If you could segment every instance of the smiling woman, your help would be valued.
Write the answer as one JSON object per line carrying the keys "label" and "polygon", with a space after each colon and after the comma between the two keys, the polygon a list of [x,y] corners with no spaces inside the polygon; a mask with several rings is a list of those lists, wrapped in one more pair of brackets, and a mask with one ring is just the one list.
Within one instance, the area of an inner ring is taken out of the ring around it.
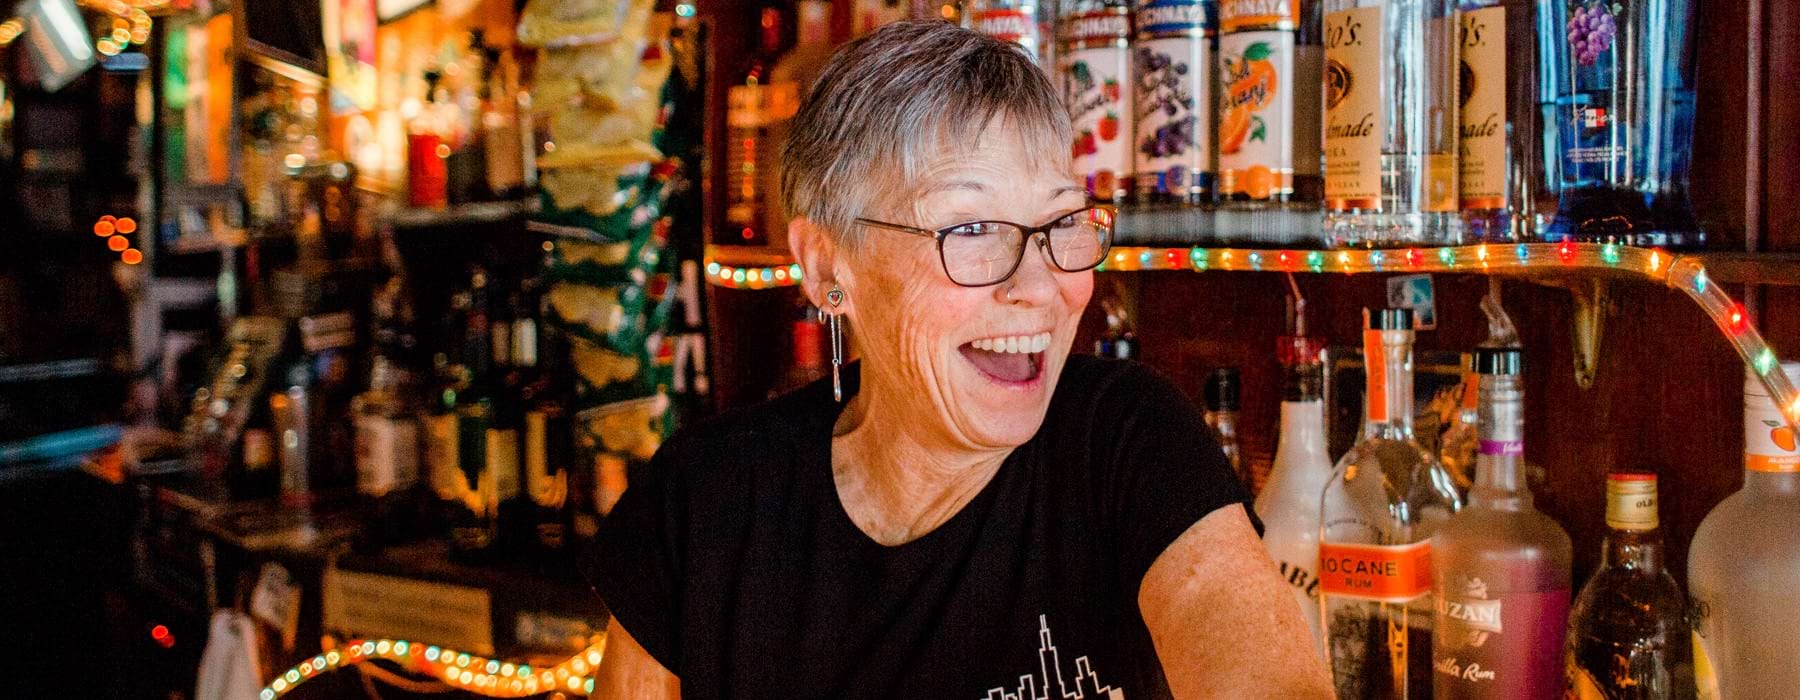
{"label": "smiling woman", "polygon": [[1110,249],[1115,214],[1090,205],[1069,174],[1069,122],[1048,79],[1024,54],[1007,44],[943,23],[898,23],[848,45],[833,58],[792,123],[783,162],[791,247],[804,270],[802,289],[855,347],[838,378],[684,431],[668,442],[610,515],[596,550],[602,594],[615,617],[595,697],[1055,697],[1327,697],[1328,682],[1295,603],[1256,538],[1240,486],[1191,405],[1166,379],[1139,365],[1069,355],[1075,327],[1093,289],[1092,270]]}

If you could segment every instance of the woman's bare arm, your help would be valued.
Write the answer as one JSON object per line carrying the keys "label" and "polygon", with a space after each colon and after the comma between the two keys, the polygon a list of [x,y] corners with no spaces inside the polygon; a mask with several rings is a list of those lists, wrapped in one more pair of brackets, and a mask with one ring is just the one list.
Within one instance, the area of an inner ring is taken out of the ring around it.
{"label": "woman's bare arm", "polygon": [[679,700],[681,695],[679,679],[656,660],[627,632],[616,618],[608,622],[606,644],[601,664],[596,673],[595,685],[589,700]]}
{"label": "woman's bare arm", "polygon": [[1227,507],[1204,516],[1159,555],[1142,580],[1137,601],[1174,697],[1184,700],[1204,698],[1332,698],[1329,675],[1295,601],[1263,547],[1242,508]]}

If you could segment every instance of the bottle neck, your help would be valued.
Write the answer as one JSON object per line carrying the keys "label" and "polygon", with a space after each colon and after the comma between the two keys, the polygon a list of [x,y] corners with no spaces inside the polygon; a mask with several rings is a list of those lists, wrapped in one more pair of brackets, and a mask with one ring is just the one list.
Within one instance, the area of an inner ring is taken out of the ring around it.
{"label": "bottle neck", "polygon": [[1324,442],[1323,415],[1323,401],[1315,397],[1283,401],[1280,408],[1280,425],[1278,437],[1277,454],[1293,449],[1301,449],[1315,445],[1322,453]]}
{"label": "bottle neck", "polygon": [[1470,493],[1470,504],[1496,508],[1521,509],[1531,506],[1532,496],[1523,476],[1523,403],[1520,377],[1513,375],[1482,375],[1479,381],[1479,426],[1475,481]]}
{"label": "bottle neck", "polygon": [[1665,568],[1662,536],[1659,529],[1641,530],[1624,530],[1614,528],[1606,534],[1601,568],[1618,568],[1650,575],[1659,573]]}
{"label": "bottle neck", "polygon": [[1791,497],[1800,496],[1800,473],[1790,472],[1771,472],[1746,469],[1744,491],[1752,494]]}
{"label": "bottle neck", "polygon": [[1364,438],[1413,439],[1413,425],[1412,331],[1365,331],[1365,363],[1367,370],[1367,420],[1364,431]]}

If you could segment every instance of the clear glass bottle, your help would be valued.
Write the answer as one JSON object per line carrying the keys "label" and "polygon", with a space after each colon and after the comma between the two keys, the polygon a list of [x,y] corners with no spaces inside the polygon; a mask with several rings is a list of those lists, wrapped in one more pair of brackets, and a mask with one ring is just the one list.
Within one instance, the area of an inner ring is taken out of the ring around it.
{"label": "clear glass bottle", "polygon": [[1457,180],[1459,42],[1455,0],[1326,0],[1324,10],[1325,74],[1325,236],[1330,246],[1369,247],[1457,244],[1462,239]]}
{"label": "clear glass bottle", "polygon": [[1137,0],[1132,48],[1134,109],[1133,176],[1139,202],[1199,206],[1211,200],[1214,182],[1213,119],[1214,48],[1217,41],[1216,4],[1215,0]]}
{"label": "clear glass bottle", "polygon": [[1559,196],[1557,213],[1545,232],[1545,239],[1609,242],[1640,246],[1697,247],[1705,242],[1687,198],[1687,176],[1693,141],[1695,49],[1690,30],[1694,4],[1685,0],[1638,2],[1615,0],[1547,0],[1538,4],[1540,96],[1551,181]]}
{"label": "clear glass bottle", "polygon": [[1614,473],[1607,476],[1606,523],[1608,527],[1600,566],[1574,600],[1565,650],[1565,698],[1618,700],[1682,699],[1695,697],[1690,633],[1681,589],[1665,568],[1664,545],[1658,519],[1656,475],[1639,473]]}
{"label": "clear glass bottle", "polygon": [[[1705,517],[1694,537],[1689,554],[1690,607],[1695,627],[1695,674],[1700,698],[1789,698],[1800,685],[1800,667],[1793,664],[1793,650],[1800,639],[1800,610],[1793,604],[1793,585],[1800,580],[1800,446],[1796,445],[1795,434],[1757,376],[1747,375],[1744,390],[1744,487],[1721,502]],[[1784,363],[1781,368],[1791,381],[1800,384],[1800,363]]]}
{"label": "clear glass bottle", "polygon": [[1323,69],[1320,4],[1314,0],[1220,0],[1219,68],[1222,93],[1219,97],[1219,200],[1245,208],[1258,208],[1273,202],[1318,202],[1324,186],[1320,174],[1320,90],[1317,84]]}
{"label": "clear glass bottle", "polygon": [[1462,504],[1450,478],[1432,454],[1420,445],[1413,434],[1412,317],[1408,309],[1385,309],[1369,316],[1363,338],[1367,384],[1366,422],[1361,438],[1337,463],[1321,498],[1320,572],[1321,610],[1328,656],[1339,698],[1429,698],[1432,690],[1430,650],[1434,610],[1431,592],[1433,537]]}
{"label": "clear glass bottle", "polygon": [[1242,484],[1248,489],[1253,487],[1251,476],[1246,473],[1238,440],[1237,421],[1241,403],[1241,386],[1239,369],[1233,367],[1217,368],[1209,375],[1204,388],[1204,409],[1203,418],[1215,441],[1224,453]]}
{"label": "clear glass bottle", "polygon": [[1559,694],[1563,681],[1554,651],[1565,637],[1571,594],[1572,544],[1563,527],[1533,507],[1533,497],[1524,480],[1522,354],[1517,349],[1477,349],[1474,362],[1479,379],[1479,443],[1474,482],[1466,505],[1439,530],[1433,544],[1434,592],[1437,606],[1433,632],[1434,697],[1439,699],[1550,698]]}
{"label": "clear glass bottle", "polygon": [[1459,164],[1460,203],[1466,238],[1477,241],[1503,242],[1535,239],[1554,207],[1543,184],[1541,158],[1536,150],[1542,132],[1536,105],[1537,67],[1534,8],[1530,0],[1462,0],[1460,7],[1461,84],[1459,90],[1461,126]]}
{"label": "clear glass bottle", "polygon": [[1267,483],[1254,501],[1254,511],[1264,526],[1264,544],[1301,607],[1322,656],[1323,640],[1319,609],[1317,568],[1320,523],[1319,498],[1332,474],[1332,465],[1326,445],[1324,423],[1322,343],[1318,339],[1295,335],[1283,337],[1277,344],[1285,374],[1277,449]]}
{"label": "clear glass bottle", "polygon": [[1130,8],[1128,0],[1069,0],[1063,4],[1058,33],[1058,59],[1064,97],[1073,124],[1074,140],[1072,146],[1075,174],[1084,180],[1090,198],[1098,202],[1123,204],[1132,190],[1130,175],[1133,169],[1133,126],[1131,119],[1134,102],[1129,41],[1131,36]]}

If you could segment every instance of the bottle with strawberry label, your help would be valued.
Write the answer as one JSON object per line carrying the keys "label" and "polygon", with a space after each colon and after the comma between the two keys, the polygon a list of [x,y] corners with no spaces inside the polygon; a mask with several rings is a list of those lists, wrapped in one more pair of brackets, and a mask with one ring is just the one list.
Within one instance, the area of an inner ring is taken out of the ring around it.
{"label": "bottle with strawberry label", "polygon": [[1130,174],[1133,168],[1132,125],[1129,120],[1133,106],[1130,39],[1130,9],[1126,0],[1075,0],[1066,5],[1059,24],[1059,72],[1062,78],[1065,103],[1070,113],[1074,134],[1072,153],[1075,173],[1084,179],[1090,198],[1098,202],[1123,203],[1131,191]]}
{"label": "bottle with strawberry label", "polygon": [[1216,3],[1211,0],[1137,0],[1135,17],[1136,33],[1132,48],[1135,109],[1134,176],[1139,202],[1199,205],[1210,200],[1214,177],[1211,142],[1213,49],[1216,39]]}
{"label": "bottle with strawberry label", "polygon": [[1051,9],[1055,2],[1036,0],[970,0],[962,17],[964,26],[1000,40],[1018,45],[1041,66],[1053,65],[1054,42],[1045,40],[1052,34],[1055,16]]}
{"label": "bottle with strawberry label", "polygon": [[1320,173],[1320,81],[1323,71],[1319,4],[1314,0],[1221,0],[1218,60],[1222,90],[1219,100],[1219,199],[1240,208],[1258,208],[1278,202],[1318,202],[1324,185]]}

